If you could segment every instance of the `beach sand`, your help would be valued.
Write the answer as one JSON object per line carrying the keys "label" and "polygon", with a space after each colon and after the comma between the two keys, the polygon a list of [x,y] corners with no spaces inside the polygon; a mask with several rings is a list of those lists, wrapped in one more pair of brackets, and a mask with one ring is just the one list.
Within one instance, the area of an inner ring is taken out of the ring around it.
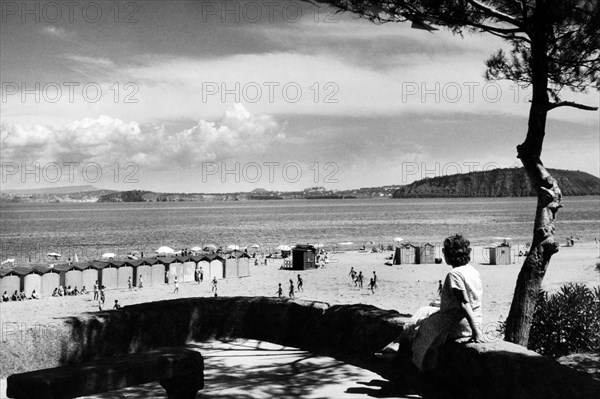
{"label": "beach sand", "polygon": [[[402,265],[386,266],[385,262],[392,252],[376,253],[361,251],[349,251],[330,254],[330,263],[323,269],[299,271],[280,270],[283,260],[271,260],[266,266],[250,266],[250,277],[219,280],[219,296],[276,296],[277,286],[280,282],[286,296],[291,278],[297,286],[297,273],[304,279],[304,291],[296,293],[296,298],[323,301],[332,305],[361,303],[409,314],[437,299],[438,280],[443,279],[450,268],[444,264]],[[0,319],[4,341],[5,329],[14,334],[12,323],[19,323],[19,331],[55,322],[60,318],[97,311],[97,305],[90,294],[85,296],[50,298],[0,304]],[[485,265],[481,247],[474,247],[474,266],[480,271],[484,288],[483,308],[484,320],[484,333],[489,340],[498,339],[497,326],[507,317],[518,273],[524,258],[518,257],[512,265]],[[598,243],[578,243],[573,247],[563,247],[552,259],[543,283],[543,289],[553,293],[569,282],[596,286],[600,285],[600,275],[595,268],[596,262],[600,261]],[[188,297],[212,297],[210,281],[199,283],[182,283],[178,294],[173,293],[174,285],[163,285],[134,290],[120,289],[106,290],[106,308],[111,308],[116,298],[124,306],[137,303]],[[380,395],[381,384],[388,384],[369,371],[347,366],[343,370],[353,376],[344,383],[326,380],[315,371],[308,375],[318,379],[322,390],[317,397],[342,397],[350,392],[357,399]],[[245,377],[235,384],[221,373],[207,374],[207,394],[225,397],[248,389]],[[119,399],[135,395],[147,397],[165,397],[161,388],[156,383],[117,392],[93,396],[94,399]],[[261,359],[261,352],[240,353],[237,363],[228,365],[237,369],[258,366],[252,359]],[[222,352],[222,345],[220,350],[207,359],[207,364],[222,367],[231,352]],[[348,275],[351,267],[365,275],[364,289],[355,288]],[[284,389],[286,385],[281,380],[257,376],[264,386]],[[319,359],[317,364],[326,369],[342,367],[333,359]],[[373,295],[368,288],[368,281],[374,270],[378,277],[378,285]],[[271,390],[265,388],[264,392],[256,389],[251,397],[268,397]],[[0,399],[5,396],[6,380],[0,379]],[[296,395],[291,392],[285,397],[308,397],[305,393]],[[420,397],[390,394],[385,397]],[[286,371],[288,366],[281,364],[282,370]]]}
{"label": "beach sand", "polygon": [[[218,280],[218,296],[276,296],[278,283],[282,283],[283,291],[287,297],[290,278],[297,286],[297,274],[301,275],[304,282],[304,291],[295,293],[297,299],[325,301],[331,305],[360,303],[372,305],[384,309],[393,309],[406,314],[411,314],[421,306],[425,306],[437,298],[438,280],[443,280],[450,267],[444,264],[412,264],[388,266],[384,264],[392,252],[374,253],[363,251],[349,251],[330,254],[330,263],[323,269],[297,271],[279,270],[284,260],[278,259],[270,260],[267,266],[250,266],[250,277]],[[55,322],[59,318],[97,311],[97,303],[92,300],[92,294],[72,297],[48,297],[38,300],[2,303],[0,307],[0,319],[3,324],[16,322],[26,326]],[[571,282],[592,286],[600,285],[600,274],[595,269],[596,262],[600,261],[598,244],[591,242],[562,248],[553,257],[543,283],[543,289],[552,292],[559,290],[561,285]],[[481,247],[473,247],[475,261],[471,263],[480,271],[484,288],[483,307],[484,322],[493,324],[505,319],[508,313],[518,273],[524,257],[517,257],[513,265],[485,265]],[[212,297],[210,282],[206,279],[201,283],[181,283],[179,293],[173,294],[174,285],[149,286],[139,290],[115,289],[106,291],[105,309],[111,309],[116,298],[122,306],[138,303],[187,297]],[[357,271],[362,271],[365,277],[363,289],[355,288],[348,274],[352,266]],[[373,295],[368,288],[368,282],[374,271],[378,276],[378,285]]]}

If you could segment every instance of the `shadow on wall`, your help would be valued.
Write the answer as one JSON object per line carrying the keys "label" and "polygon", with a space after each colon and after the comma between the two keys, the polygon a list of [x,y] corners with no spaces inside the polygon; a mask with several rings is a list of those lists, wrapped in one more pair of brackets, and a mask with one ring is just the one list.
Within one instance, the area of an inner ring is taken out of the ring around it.
{"label": "shadow on wall", "polygon": [[[375,359],[371,354],[400,334],[407,315],[366,305],[350,305],[330,306],[326,303],[275,298],[251,297],[221,297],[216,298],[189,298],[133,305],[119,310],[86,314],[65,320],[65,331],[52,340],[38,340],[32,348],[49,355],[30,359],[26,366],[30,370],[141,351],[164,346],[175,346],[215,339],[246,338],[299,348],[316,354],[325,355],[375,372],[396,383],[374,393],[384,394],[388,391],[412,393],[415,380],[423,397],[445,397],[436,395],[437,388],[457,393],[450,396],[476,398],[581,398],[600,397],[600,384],[588,376],[568,368],[516,345],[504,342],[465,345],[449,344],[443,348],[439,371],[424,375],[416,373],[410,361],[410,354],[404,354],[394,365]],[[4,375],[27,370],[7,370],[3,368]],[[355,389],[375,389],[366,382],[364,386]],[[44,350],[50,345],[59,351]],[[19,356],[19,348],[15,348],[14,356]],[[258,373],[251,378],[261,378]]]}

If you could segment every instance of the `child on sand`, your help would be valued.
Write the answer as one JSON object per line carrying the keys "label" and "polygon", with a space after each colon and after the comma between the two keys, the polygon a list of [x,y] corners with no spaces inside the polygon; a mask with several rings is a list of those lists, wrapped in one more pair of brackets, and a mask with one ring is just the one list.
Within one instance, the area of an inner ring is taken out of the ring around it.
{"label": "child on sand", "polygon": [[121,305],[118,302],[118,300],[115,300],[114,304],[113,309],[121,309]]}
{"label": "child on sand", "polygon": [[298,292],[303,291],[303,281],[299,273],[297,278],[298,280],[297,284]]}
{"label": "child on sand", "polygon": [[422,313],[421,317],[415,318],[412,325],[405,329],[399,337],[375,355],[382,357],[392,357],[396,355],[401,346],[411,345],[412,351],[412,362],[422,371],[437,368],[438,348],[448,339],[457,339],[470,337],[470,342],[483,342],[480,326],[482,319],[481,307],[482,291],[482,283],[478,272],[470,263],[470,242],[459,234],[447,238],[444,242],[443,253],[447,264],[454,267],[447,275],[442,287],[441,298],[441,304],[439,310],[435,307],[418,309],[417,314]]}
{"label": "child on sand", "polygon": [[373,278],[370,278],[369,287],[369,288],[374,295],[375,281]]}
{"label": "child on sand", "polygon": [[282,297],[283,292],[282,287],[280,282],[278,285],[278,289],[276,293],[279,296],[277,297]]}
{"label": "child on sand", "polygon": [[132,291],[130,290],[132,290],[132,284],[131,277],[128,277],[128,290]]}
{"label": "child on sand", "polygon": [[215,292],[216,295],[217,291],[217,280],[215,275],[211,283],[211,292]]}
{"label": "child on sand", "polygon": [[138,288],[141,289],[143,288],[143,282],[142,275],[140,275],[139,278]]}
{"label": "child on sand", "polygon": [[289,296],[290,298],[294,298],[294,284],[292,279],[289,280],[290,284],[289,291]]}
{"label": "child on sand", "polygon": [[174,293],[178,293],[179,289],[179,285],[178,278],[177,276],[174,276],[174,282],[175,286]]}

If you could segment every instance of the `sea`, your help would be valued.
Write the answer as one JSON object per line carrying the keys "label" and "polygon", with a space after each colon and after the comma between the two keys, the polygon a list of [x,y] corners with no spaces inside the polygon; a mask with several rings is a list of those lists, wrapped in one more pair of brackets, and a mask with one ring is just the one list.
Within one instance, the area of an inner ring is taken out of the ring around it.
{"label": "sea", "polygon": [[[147,256],[160,246],[169,246],[176,250],[212,244],[225,248],[229,245],[249,246],[260,245],[260,251],[272,252],[280,245],[309,244],[322,243],[326,250],[348,250],[393,245],[396,238],[402,238],[404,242],[441,244],[444,238],[458,232],[469,238],[474,245],[487,245],[509,237],[512,245],[523,245],[531,240],[536,206],[536,198],[501,198],[399,199],[380,198],[376,199],[346,199],[195,202],[109,203],[0,203],[0,260],[15,259],[15,263],[44,264],[54,260],[46,255],[51,252],[62,254],[60,260],[81,260],[99,259],[103,253],[114,253],[120,258],[133,251],[143,251]],[[600,196],[566,197],[556,220],[556,239],[561,243],[571,236],[585,243],[600,238]]]}

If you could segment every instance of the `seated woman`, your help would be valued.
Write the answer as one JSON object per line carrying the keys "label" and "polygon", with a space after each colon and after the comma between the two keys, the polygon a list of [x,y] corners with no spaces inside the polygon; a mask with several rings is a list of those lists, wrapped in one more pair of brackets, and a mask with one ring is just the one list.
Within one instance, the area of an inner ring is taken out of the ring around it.
{"label": "seated woman", "polygon": [[21,300],[25,300],[28,299],[25,292],[22,290],[20,294]]}
{"label": "seated woman", "polygon": [[8,296],[7,291],[4,291],[3,295],[2,296],[2,300],[3,302],[7,302],[10,301],[10,297]]}
{"label": "seated woman", "polygon": [[449,339],[458,339],[470,337],[470,342],[483,342],[480,326],[482,321],[481,305],[482,301],[482,285],[479,273],[470,263],[470,241],[458,234],[447,238],[444,242],[443,253],[447,264],[453,267],[446,277],[441,289],[441,302],[439,310],[429,308],[422,312],[423,317],[416,319],[414,325],[406,327],[399,337],[375,355],[388,357],[395,355],[401,347],[410,342],[412,350],[412,361],[420,371],[437,368],[437,358],[438,348]]}
{"label": "seated woman", "polygon": [[80,292],[82,295],[85,294],[86,294],[89,292],[87,291],[85,286],[83,286]]}
{"label": "seated woman", "polygon": [[80,292],[79,291],[76,285],[73,290],[72,295],[79,295]]}
{"label": "seated woman", "polygon": [[11,298],[12,301],[20,301],[21,299],[19,294],[17,290],[15,290]]}
{"label": "seated woman", "polygon": [[39,299],[38,293],[37,295],[35,288],[32,292],[31,297],[31,299]]}
{"label": "seated woman", "polygon": [[53,291],[52,295],[53,297],[57,297],[59,295],[58,292],[58,288],[55,288]]}
{"label": "seated woman", "polygon": [[65,295],[69,296],[73,294],[73,292],[71,287],[70,285],[66,288],[65,293]]}
{"label": "seated woman", "polygon": [[58,296],[64,296],[65,294],[65,292],[63,286],[61,286],[63,285],[59,286],[58,292]]}

